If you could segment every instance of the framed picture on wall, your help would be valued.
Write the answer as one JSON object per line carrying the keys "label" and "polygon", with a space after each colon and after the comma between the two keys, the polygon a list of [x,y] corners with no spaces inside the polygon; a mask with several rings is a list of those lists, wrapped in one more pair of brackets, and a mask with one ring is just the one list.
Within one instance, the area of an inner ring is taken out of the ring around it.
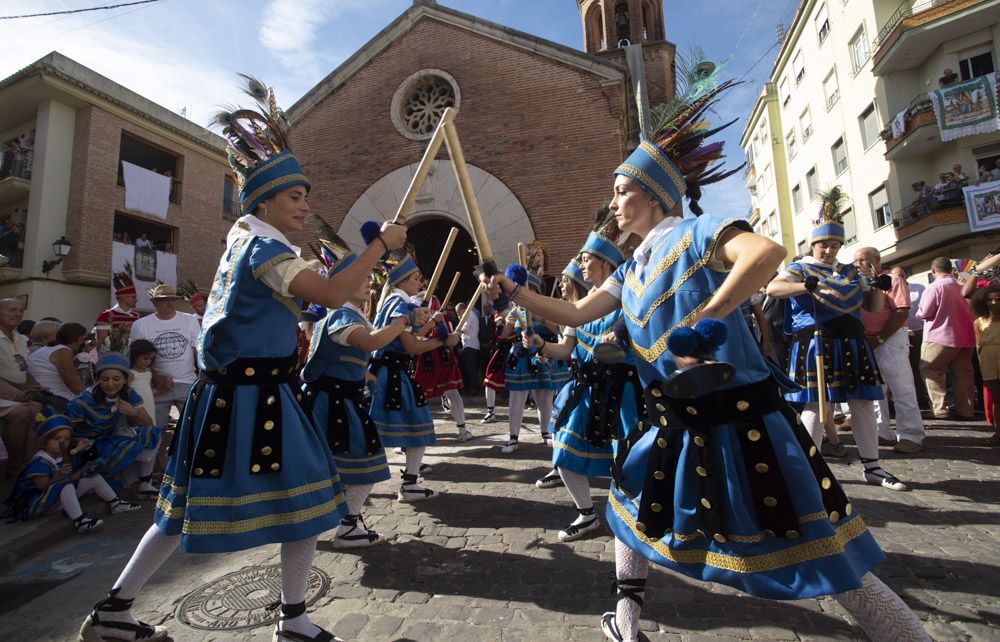
{"label": "framed picture on wall", "polygon": [[135,280],[142,281],[152,282],[156,280],[157,268],[157,253],[155,249],[136,246],[134,256]]}
{"label": "framed picture on wall", "polygon": [[963,188],[963,191],[970,227],[973,232],[1000,228],[1000,180]]}

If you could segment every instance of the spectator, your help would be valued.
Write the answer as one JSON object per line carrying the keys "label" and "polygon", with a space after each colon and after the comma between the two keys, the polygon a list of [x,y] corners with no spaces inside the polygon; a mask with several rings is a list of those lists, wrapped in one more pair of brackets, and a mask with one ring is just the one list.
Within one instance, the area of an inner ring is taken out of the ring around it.
{"label": "spectator", "polygon": [[959,79],[959,75],[949,68],[943,69],[943,75],[939,79],[939,86],[942,88],[947,87],[956,83]]}
{"label": "spectator", "polygon": [[[961,284],[963,296],[968,299],[972,298],[979,289],[986,288],[992,283],[1000,281],[1000,277],[997,270],[1000,265],[1000,246],[991,251],[970,270],[970,277]],[[993,423],[993,401],[990,389],[984,385],[982,392],[983,404],[987,422]]]}
{"label": "spectator", "polygon": [[116,302],[114,306],[101,312],[97,317],[95,325],[97,343],[102,346],[106,345],[111,332],[121,327],[131,326],[141,316],[135,308],[136,304],[136,291],[132,277],[131,265],[127,264],[124,269],[113,273],[112,282],[115,289]]}
{"label": "spectator", "polygon": [[[480,327],[480,318],[478,310],[473,307],[462,327],[458,329],[461,334],[462,350],[460,357],[460,367],[464,384],[464,389],[467,395],[477,395],[481,381],[480,370],[480,350],[481,346],[479,337]],[[459,303],[456,308],[459,317],[466,312],[466,303]]]}
{"label": "spectator", "polygon": [[992,175],[987,165],[979,165],[979,171],[978,180],[979,184],[990,182],[994,180]]}
{"label": "spectator", "polygon": [[[36,323],[36,321],[28,319],[25,319],[17,326],[16,331],[25,336],[29,336]],[[50,320],[48,317],[42,320]]]}
{"label": "spectator", "polygon": [[991,176],[993,181],[1000,180],[1000,157],[994,162],[994,166],[991,172]]}
{"label": "spectator", "polygon": [[33,353],[29,358],[29,373],[47,393],[53,396],[46,400],[48,404],[61,411],[65,409],[67,403],[82,393],[85,387],[79,376],[74,357],[87,337],[86,327],[76,323],[68,323],[61,326],[53,340]]}
{"label": "spectator", "polygon": [[961,199],[961,193],[958,181],[954,179],[953,175],[949,172],[940,173],[939,181],[934,188],[934,198],[938,203],[953,202]]}
{"label": "spectator", "polygon": [[0,464],[9,457],[5,473],[8,478],[15,476],[27,463],[35,447],[31,430],[36,414],[43,410],[42,404],[30,400],[25,393],[3,380],[0,380],[0,437],[7,454],[0,453]]}
{"label": "spectator", "polygon": [[135,242],[135,247],[148,249],[152,247],[151,243],[147,237],[147,233],[141,233]]}
{"label": "spectator", "polygon": [[[919,306],[918,315],[924,322],[923,346],[921,351],[920,366],[931,401],[934,418],[964,421],[973,420],[973,378],[972,351],[976,345],[971,314],[953,273],[952,261],[943,257],[933,259],[931,267],[934,280],[926,289]],[[952,387],[955,403],[955,412],[951,414],[945,404],[947,390],[946,373],[949,369],[952,374]]]}
{"label": "spectator", "polygon": [[27,338],[16,331],[16,327],[22,322],[24,311],[24,306],[17,298],[0,299],[0,377],[20,390],[30,393],[37,389],[27,372],[29,351]]}
{"label": "spectator", "polygon": [[923,332],[923,322],[917,315],[919,303],[926,288],[925,284],[908,282],[908,272],[903,266],[894,266],[891,271],[892,277],[906,280],[910,302],[910,307],[908,311],[907,326],[909,337],[909,356],[910,366],[913,377],[918,399],[918,406],[923,410],[930,410],[930,402],[919,366]]}
{"label": "spectator", "polygon": [[41,320],[33,325],[29,334],[29,353],[33,354],[36,351],[53,343],[56,338],[56,334],[62,325],[59,321]]}
{"label": "spectator", "polygon": [[954,179],[959,183],[959,187],[963,188],[969,185],[969,178],[964,173],[960,164],[957,163],[952,166],[952,175]]}
{"label": "spectator", "polygon": [[981,288],[974,293],[970,302],[970,307],[975,315],[974,325],[978,352],[984,386],[989,391],[992,407],[990,414],[994,431],[994,435],[989,438],[988,443],[993,446],[1000,446],[1000,396],[1000,284],[991,283],[986,288]]}
{"label": "spectator", "polygon": [[[865,247],[856,251],[854,259],[860,269],[868,265],[883,279],[889,279],[891,286],[888,291],[883,293],[884,301],[881,311],[871,313],[863,307],[861,312],[866,338],[872,347],[884,381],[883,390],[886,394],[875,405],[875,414],[880,439],[888,440],[893,444],[895,452],[907,454],[921,451],[925,432],[918,405],[913,375],[907,366],[909,338],[906,326],[910,305],[909,293],[905,279],[883,272],[880,253],[873,247]],[[887,392],[892,392],[896,421],[896,432],[892,433]]]}
{"label": "spectator", "polygon": [[179,413],[182,409],[190,388],[197,378],[195,345],[201,328],[196,317],[190,313],[177,312],[178,296],[173,286],[168,284],[159,284],[149,290],[150,299],[156,309],[156,313],[145,317],[132,324],[130,342],[142,339],[152,342],[156,348],[156,356],[153,366],[152,388],[161,392],[155,395],[155,421],[157,426],[164,427],[169,421],[171,408],[176,407]]}

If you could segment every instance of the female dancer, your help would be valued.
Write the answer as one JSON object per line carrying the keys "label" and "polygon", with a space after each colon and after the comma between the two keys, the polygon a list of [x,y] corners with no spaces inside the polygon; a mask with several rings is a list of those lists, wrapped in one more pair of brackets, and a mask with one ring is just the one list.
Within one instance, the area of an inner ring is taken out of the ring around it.
{"label": "female dancer", "polygon": [[109,640],[163,640],[167,630],[139,622],[131,614],[132,603],[147,580],[178,546],[186,552],[225,552],[242,550],[269,543],[281,543],[281,611],[273,637],[280,642],[328,642],[334,636],[308,621],[304,599],[318,534],[335,527],[345,511],[343,495],[323,432],[314,427],[301,409],[293,389],[299,297],[331,308],[340,307],[388,248],[400,248],[405,242],[405,227],[385,224],[379,239],[352,264],[329,280],[312,270],[287,239],[287,233],[301,231],[309,211],[307,196],[310,184],[288,147],[287,121],[274,104],[273,92],[249,77],[246,91],[256,99],[259,109],[220,114],[235,170],[242,176],[241,204],[244,215],[233,225],[212,286],[197,350],[202,374],[191,390],[180,420],[151,526],[106,599],[98,603],[82,625],[79,638],[85,642]]}
{"label": "female dancer", "polygon": [[[536,334],[549,341],[555,341],[558,326],[535,316],[528,332],[527,316],[523,307],[513,306],[506,319],[506,324],[500,338],[516,337],[506,364],[504,379],[509,393],[509,441],[500,449],[503,454],[513,453],[518,447],[518,440],[525,406],[529,393],[533,395],[538,414],[541,437],[545,445],[551,445],[552,437],[549,428],[554,392],[569,380],[568,365],[564,360],[561,364],[536,353],[533,348],[525,348],[522,342],[524,335]],[[530,288],[532,292],[539,293],[542,286],[541,277],[528,271],[525,276],[525,287]]]}
{"label": "female dancer", "polygon": [[[359,285],[344,306],[331,310],[314,328],[309,354],[303,373],[305,398],[304,403],[317,427],[326,430],[327,438],[346,496],[348,512],[342,519],[336,534],[335,546],[342,548],[367,547],[386,541],[377,533],[367,529],[361,516],[364,504],[374,485],[390,478],[385,452],[364,400],[365,378],[371,353],[387,345],[412,326],[409,316],[398,316],[386,327],[375,330],[362,310],[371,295],[371,280],[366,280]],[[338,260],[331,260],[328,265],[328,273],[331,277],[357,260],[354,254],[346,253]],[[430,312],[424,308],[417,308],[414,313],[418,325],[426,322]]]}
{"label": "female dancer", "polygon": [[[420,485],[417,481],[426,447],[436,442],[433,423],[422,389],[412,378],[415,356],[446,346],[451,347],[457,344],[461,337],[459,333],[448,334],[441,338],[422,339],[409,332],[403,332],[377,352],[373,361],[376,377],[370,411],[384,447],[399,447],[405,449],[406,463],[397,497],[402,502],[414,502],[434,498],[437,493]],[[410,300],[424,288],[424,279],[412,258],[407,256],[392,265],[387,265],[388,281],[393,288],[379,309],[374,322],[374,328],[382,329],[394,324],[398,317],[410,317],[416,306]]]}
{"label": "female dancer", "polygon": [[[721,156],[721,143],[701,145],[712,132],[703,118],[719,92],[731,84],[711,86],[710,62],[688,73],[692,88],[669,113],[651,140],[645,140],[617,169],[611,206],[620,229],[644,238],[634,254],[599,289],[575,304],[539,296],[501,277],[490,278],[490,296],[503,292],[527,309],[576,328],[621,308],[640,371],[651,426],[630,434],[617,463],[606,516],[616,537],[617,610],[602,617],[602,629],[611,640],[639,640],[638,620],[650,560],[693,578],[724,583],[760,597],[791,600],[833,593],[873,639],[929,640],[919,622],[900,599],[869,571],[885,557],[779,393],[769,368],[737,309],[772,274],[786,254],[781,246],[753,234],[744,219],[703,216],[697,202],[703,186],[729,175],[713,168]],[[717,355],[735,366],[735,375],[718,390],[694,399],[672,399],[665,381],[676,369],[665,344],[672,329],[693,324],[701,318],[721,319],[730,336]],[[696,218],[681,219],[675,207],[686,193]]]}
{"label": "female dancer", "polygon": [[[466,428],[464,402],[460,393],[463,384],[460,367],[454,351],[448,347],[442,347],[435,350],[426,351],[417,359],[414,379],[423,391],[426,399],[441,398],[443,407],[451,413],[457,427],[459,440],[468,441],[474,438],[473,433]],[[442,327],[449,333],[454,331],[444,312],[440,310],[440,302],[433,296],[427,308],[434,312],[440,312],[434,317],[438,325],[429,331],[425,338],[436,338],[438,329]]]}
{"label": "female dancer", "polygon": [[[791,263],[767,285],[767,293],[776,298],[790,298],[785,310],[785,326],[794,337],[788,373],[801,387],[800,391],[784,394],[787,400],[804,404],[801,415],[802,421],[817,447],[821,446],[825,429],[819,418],[819,395],[823,393],[830,404],[846,402],[851,412],[851,430],[858,448],[865,481],[893,490],[906,491],[906,485],[880,467],[874,401],[883,398],[882,381],[871,346],[865,339],[860,311],[863,305],[870,312],[880,312],[884,299],[883,293],[876,285],[877,277],[870,265],[861,266],[862,271],[850,264],[841,264],[835,259],[844,239],[844,229],[839,216],[840,188],[832,188],[825,196],[821,209],[821,221],[811,234],[811,254],[796,262]],[[825,359],[825,390],[819,391],[817,371],[817,350]],[[817,345],[817,325],[821,333],[821,343]],[[832,427],[832,411],[826,419]]]}
{"label": "female dancer", "polygon": [[507,309],[494,310],[492,321],[494,323],[495,349],[487,364],[484,379],[484,392],[486,407],[486,413],[481,421],[482,425],[496,421],[495,409],[497,393],[505,391],[505,377],[506,365],[514,339],[513,335],[506,337],[502,334],[505,326]]}

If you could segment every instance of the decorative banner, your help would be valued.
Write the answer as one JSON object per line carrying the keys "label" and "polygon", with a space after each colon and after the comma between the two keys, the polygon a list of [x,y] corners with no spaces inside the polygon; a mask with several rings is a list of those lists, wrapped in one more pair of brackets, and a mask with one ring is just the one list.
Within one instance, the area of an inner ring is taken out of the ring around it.
{"label": "decorative banner", "polygon": [[948,141],[961,137],[996,131],[1000,130],[1000,120],[998,114],[995,74],[991,73],[984,76],[929,92],[931,101],[939,127],[942,141]]}
{"label": "decorative banner", "polygon": [[977,263],[977,261],[973,259],[963,258],[959,258],[955,259],[952,259],[953,264],[958,272],[963,273],[969,273],[971,269],[973,269]]}
{"label": "decorative banner", "polygon": [[987,183],[963,188],[964,197],[971,231],[979,231],[1000,228],[1000,181],[992,181]]}
{"label": "decorative banner", "polygon": [[142,212],[163,219],[167,218],[169,202],[169,197],[172,178],[122,160],[123,176],[125,187],[125,205],[126,209]]}

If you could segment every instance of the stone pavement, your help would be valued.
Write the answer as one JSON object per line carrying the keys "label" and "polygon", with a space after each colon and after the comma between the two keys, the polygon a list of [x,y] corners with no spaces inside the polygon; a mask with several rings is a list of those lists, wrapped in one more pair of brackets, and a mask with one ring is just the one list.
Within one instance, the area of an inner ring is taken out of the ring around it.
{"label": "stone pavement", "polygon": [[[361,552],[338,552],[323,538],[313,566],[330,577],[330,585],[311,608],[313,620],[348,640],[379,641],[493,640],[504,641],[602,641],[598,616],[612,607],[609,576],[613,569],[613,541],[606,528],[593,538],[561,545],[555,534],[576,516],[564,488],[537,490],[533,482],[548,470],[549,449],[540,444],[536,423],[526,426],[518,452],[501,456],[498,445],[506,439],[506,422],[478,426],[482,408],[470,409],[470,427],[482,438],[463,444],[454,439],[455,427],[438,411],[439,443],[429,449],[427,485],[446,494],[421,505],[403,505],[394,500],[397,480],[377,486],[365,515],[369,526],[396,536],[391,543]],[[877,573],[913,608],[936,640],[1000,640],[1000,450],[987,447],[985,424],[930,424],[925,452],[904,458],[883,447],[884,467],[911,484],[912,492],[898,493],[863,484],[853,445],[849,462],[832,459],[832,467],[889,557]],[[107,517],[103,531],[89,536],[74,536],[26,560],[0,578],[0,640],[73,641],[81,619],[114,580],[149,523],[149,512]],[[751,598],[723,586],[702,584],[659,569],[651,572],[642,624],[651,640],[862,640],[863,634],[831,598],[779,603]],[[153,578],[135,607],[140,618],[167,625],[177,641],[270,640],[270,626],[238,631],[198,631],[174,619],[181,600],[196,588],[235,571],[278,563],[277,546],[221,555],[175,555]],[[593,485],[599,512],[603,513],[606,482]]]}

